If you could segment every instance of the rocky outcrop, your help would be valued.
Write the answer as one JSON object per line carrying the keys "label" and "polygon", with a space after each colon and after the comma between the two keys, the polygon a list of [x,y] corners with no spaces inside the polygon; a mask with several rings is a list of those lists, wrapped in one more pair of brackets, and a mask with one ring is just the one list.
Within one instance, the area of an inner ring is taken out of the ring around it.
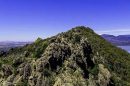
{"label": "rocky outcrop", "polygon": [[29,76],[30,76],[32,71],[31,68],[30,64],[26,64],[24,67],[23,72],[23,79],[28,80]]}
{"label": "rocky outcrop", "polygon": [[10,75],[12,75],[13,71],[12,73],[13,69],[10,65],[3,65],[2,68],[3,76],[8,77]]}
{"label": "rocky outcrop", "polygon": [[111,75],[108,69],[104,67],[104,65],[103,64],[99,64],[99,68],[98,81],[101,86],[107,86],[108,85],[110,81]]}

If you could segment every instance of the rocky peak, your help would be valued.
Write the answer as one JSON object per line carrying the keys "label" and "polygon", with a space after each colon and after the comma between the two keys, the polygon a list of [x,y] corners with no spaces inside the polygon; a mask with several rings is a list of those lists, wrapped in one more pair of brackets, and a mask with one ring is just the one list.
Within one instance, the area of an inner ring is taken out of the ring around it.
{"label": "rocky peak", "polygon": [[130,64],[130,55],[126,52],[112,45],[94,32],[94,31],[87,27],[81,26],[73,28],[67,32],[64,32],[50,38],[44,39],[38,38],[33,44],[27,45],[21,48],[17,48],[12,51],[5,56],[5,55],[1,56],[1,60],[0,79],[0,85],[3,86],[128,86],[130,85],[129,81],[130,72],[129,74]]}

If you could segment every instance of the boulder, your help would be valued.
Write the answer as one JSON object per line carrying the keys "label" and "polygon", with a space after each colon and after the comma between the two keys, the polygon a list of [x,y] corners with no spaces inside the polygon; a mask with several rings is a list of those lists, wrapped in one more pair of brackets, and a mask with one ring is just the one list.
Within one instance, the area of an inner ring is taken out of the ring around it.
{"label": "boulder", "polygon": [[12,71],[13,69],[11,65],[2,65],[3,76],[7,76],[12,75],[13,72]]}

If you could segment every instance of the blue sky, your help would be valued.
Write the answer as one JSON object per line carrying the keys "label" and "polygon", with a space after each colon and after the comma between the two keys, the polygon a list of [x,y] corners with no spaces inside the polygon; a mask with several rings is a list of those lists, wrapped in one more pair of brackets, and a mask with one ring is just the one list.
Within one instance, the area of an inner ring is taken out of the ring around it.
{"label": "blue sky", "polygon": [[91,28],[94,30],[99,34],[107,33],[116,35],[121,34],[130,34],[130,0],[0,0],[0,41],[30,41],[34,40],[38,37],[40,37],[45,38],[56,34],[60,32],[66,31],[76,26],[83,25]]}

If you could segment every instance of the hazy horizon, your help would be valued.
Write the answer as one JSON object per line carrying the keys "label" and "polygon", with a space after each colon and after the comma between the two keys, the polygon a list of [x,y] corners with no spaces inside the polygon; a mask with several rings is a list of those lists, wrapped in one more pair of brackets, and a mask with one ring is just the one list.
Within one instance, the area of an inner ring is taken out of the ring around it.
{"label": "hazy horizon", "polygon": [[96,33],[101,34],[121,35],[130,34],[130,26],[129,22],[130,18],[130,4],[129,6],[130,1],[128,0],[63,0],[13,0],[0,0],[0,36],[0,41],[33,41],[37,39],[37,37],[45,38],[53,36],[61,32],[64,32],[76,26],[84,26],[92,28]]}

